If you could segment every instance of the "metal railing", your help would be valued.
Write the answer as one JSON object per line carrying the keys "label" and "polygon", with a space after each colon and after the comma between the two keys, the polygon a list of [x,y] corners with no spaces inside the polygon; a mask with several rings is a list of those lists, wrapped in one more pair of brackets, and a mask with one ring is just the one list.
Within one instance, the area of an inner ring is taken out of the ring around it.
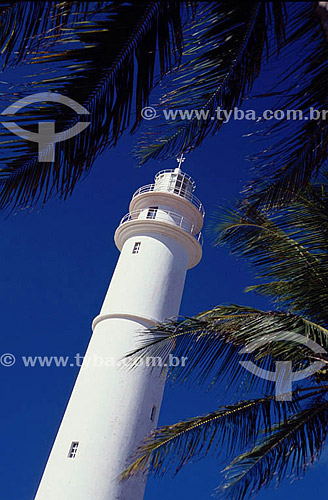
{"label": "metal railing", "polygon": [[133,200],[137,196],[144,193],[156,191],[154,192],[166,192],[186,199],[192,203],[199,211],[204,218],[205,215],[205,210],[203,205],[199,199],[189,191],[181,189],[177,194],[174,187],[170,188],[166,187],[161,189],[157,184],[155,191],[155,184],[149,184],[139,188],[133,195],[132,198]]}
{"label": "metal railing", "polygon": [[172,211],[160,209],[155,213],[151,212],[150,215],[148,208],[137,210],[127,213],[121,220],[119,226],[131,221],[143,220],[152,221],[158,221],[162,222],[179,227],[186,232],[190,234],[203,246],[203,238],[202,234],[196,226],[192,224],[190,220],[183,216]]}

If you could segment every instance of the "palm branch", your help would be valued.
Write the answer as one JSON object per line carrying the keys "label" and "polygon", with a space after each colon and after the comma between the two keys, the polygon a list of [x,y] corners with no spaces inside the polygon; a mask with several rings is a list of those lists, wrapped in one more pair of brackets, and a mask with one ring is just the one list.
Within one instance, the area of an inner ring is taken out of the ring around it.
{"label": "palm branch", "polygon": [[[262,65],[265,53],[271,62],[280,53],[286,57],[292,54],[293,61],[287,75],[280,75],[282,89],[272,92],[279,95],[279,101],[275,107],[281,110],[299,110],[307,117],[311,108],[321,113],[321,119],[292,121],[286,118],[278,122],[272,127],[263,130],[263,120],[258,136],[263,137],[264,149],[260,154],[254,155],[254,178],[245,188],[245,197],[252,203],[272,207],[289,201],[303,189],[325,164],[327,157],[327,120],[324,113],[327,108],[327,63],[328,52],[326,23],[327,7],[308,2],[287,3],[283,2],[262,3],[254,2],[245,4],[218,2],[210,11],[207,28],[191,30],[190,42],[186,44],[185,54],[188,60],[178,68],[173,83],[174,88],[160,99],[159,114],[162,108],[189,109],[191,102],[194,109],[208,113],[209,118],[184,120],[177,119],[160,124],[147,130],[136,149],[136,154],[141,164],[151,158],[165,159],[182,151],[190,151],[200,145],[207,136],[215,134],[222,125],[222,120],[210,119],[216,116],[216,108],[228,110],[241,104],[243,97],[249,93]],[[303,55],[295,61],[295,52]],[[274,50],[274,42],[278,45],[278,51]],[[263,95],[271,95],[269,90]]]}
{"label": "palm branch", "polygon": [[[4,128],[0,135],[3,163],[0,171],[0,208],[11,206],[26,206],[40,200],[44,202],[52,195],[57,194],[64,198],[71,193],[76,183],[90,168],[96,157],[107,147],[116,144],[123,131],[130,125],[133,107],[137,123],[140,118],[140,109],[147,104],[150,91],[154,84],[154,72],[157,67],[163,76],[179,58],[182,45],[181,10],[188,2],[78,2],[46,2],[46,10],[40,12],[42,2],[17,2],[0,12],[0,23],[4,28],[2,40],[4,65],[6,69],[11,68],[12,85],[14,90],[0,94],[6,106],[20,98],[39,92],[59,92],[72,98],[89,110],[90,125],[86,131],[71,139],[57,144],[55,163],[38,162],[37,145],[11,135]],[[24,128],[28,128],[40,121],[56,121],[56,127],[60,130],[69,128],[77,122],[79,116],[65,108],[65,112],[57,106],[44,106],[36,110],[28,110],[16,115],[16,122]],[[21,62],[26,75],[15,79],[15,70],[21,71]]]}
{"label": "palm branch", "polygon": [[259,441],[251,450],[235,458],[229,466],[225,469],[226,473],[225,481],[219,490],[221,498],[234,498],[234,500],[241,500],[269,486],[274,482],[279,485],[282,479],[291,475],[298,478],[303,476],[307,469],[320,455],[324,447],[328,429],[328,402],[323,396],[312,398],[312,402],[304,409],[294,415],[277,427],[273,427],[270,433]]}
{"label": "palm branch", "polygon": [[226,220],[219,226],[221,231],[216,243],[229,245],[232,253],[247,258],[250,263],[255,266],[262,283],[248,288],[261,294],[267,295],[276,303],[288,306],[288,310],[305,316],[324,325],[328,325],[328,317],[325,311],[325,307],[328,297],[328,272],[327,268],[328,244],[326,227],[328,202],[327,193],[327,184],[311,187],[291,205],[271,214],[243,205],[238,211],[226,214]]}
{"label": "palm branch", "polygon": [[[282,89],[277,107],[286,113],[285,118],[278,121],[263,132],[264,146],[264,151],[254,157],[255,174],[254,178],[245,190],[245,194],[252,203],[273,207],[278,204],[287,203],[295,197],[325,165],[328,156],[327,127],[327,90],[328,74],[327,63],[328,55],[327,32],[327,6],[299,2],[292,5],[290,15],[291,19],[285,44],[288,48],[289,54],[293,54],[293,61],[287,74],[281,75]],[[305,119],[301,120],[289,120],[287,110],[294,110],[301,111]],[[319,113],[317,119],[310,119],[309,115],[311,108]],[[299,52],[300,47],[307,47],[302,53],[302,57],[295,58],[294,54]]]}
{"label": "palm branch", "polygon": [[318,457],[324,446],[327,432],[328,402],[323,398],[327,393],[328,386],[322,386],[315,389],[300,389],[293,396],[293,402],[279,403],[271,396],[242,402],[220,408],[215,412],[167,426],[159,428],[140,445],[131,464],[122,474],[123,480],[141,472],[161,476],[171,470],[175,475],[186,465],[195,458],[202,458],[210,454],[220,457],[223,445],[228,456],[235,454],[237,447],[251,447],[250,451],[237,456],[225,470],[225,481],[218,491],[220,496],[240,500],[268,485],[276,477],[278,483],[290,472],[298,476],[302,475],[310,464]]}
{"label": "palm branch", "polygon": [[40,44],[49,46],[49,35],[57,33],[67,24],[67,18],[74,16],[79,16],[79,22],[83,21],[88,12],[96,6],[89,2],[81,2],[73,1],[69,2],[39,1],[37,0],[32,2],[21,1],[7,2],[3,2],[0,6],[0,48],[2,71],[8,66],[12,66],[21,62],[31,50],[35,51],[40,48]]}
{"label": "palm branch", "polygon": [[[245,379],[245,371],[241,362],[249,359],[249,355],[240,353],[241,349],[254,344],[259,344],[252,358],[254,362],[261,361],[262,368],[273,369],[275,361],[290,361],[299,366],[313,361],[313,352],[306,341],[311,339],[328,352],[328,329],[306,318],[284,311],[263,311],[250,307],[231,305],[229,306],[220,306],[181,321],[171,321],[153,328],[150,337],[148,332],[140,337],[140,347],[129,355],[132,365],[147,356],[162,359],[165,366],[169,352],[180,359],[184,357],[187,361],[184,366],[169,367],[168,372],[169,380],[189,385],[200,384],[221,385],[224,379],[229,385],[238,380]],[[258,384],[263,385],[263,381],[255,375],[249,375],[249,381],[253,388]],[[286,334],[287,341],[280,342],[275,339],[278,334]],[[299,345],[297,336],[304,337],[304,344]],[[267,389],[272,391],[272,382],[267,382]],[[325,362],[325,355],[315,357]],[[264,337],[267,341],[262,345]]]}
{"label": "palm branch", "polygon": [[174,473],[178,473],[182,467],[195,457],[205,456],[209,453],[219,454],[224,443],[231,455],[235,452],[236,447],[243,446],[255,441],[258,434],[263,428],[269,431],[276,421],[281,422],[287,421],[288,415],[298,409],[298,396],[291,402],[287,402],[283,405],[279,404],[271,396],[241,402],[223,407],[211,413],[157,429],[152,436],[145,441],[137,451],[135,459],[129,468],[123,473],[122,478],[125,479],[132,475],[141,471],[152,471],[156,475],[161,475],[168,470],[174,469]]}
{"label": "palm branch", "polygon": [[[271,29],[279,47],[284,39],[285,13],[284,2],[265,3],[252,1],[245,4],[234,2],[204,2],[206,12],[200,12],[199,17],[186,32],[185,50],[181,65],[177,70],[172,84],[174,89],[161,97],[160,113],[161,108],[190,109],[192,102],[192,108],[208,113],[209,118],[215,116],[217,108],[229,110],[241,103],[260,71],[264,54],[268,51]],[[208,135],[216,133],[222,125],[222,120],[200,119],[195,118],[184,121],[178,119],[154,128],[145,134],[136,150],[140,163],[144,163],[150,158],[166,159],[182,151],[189,151],[199,146]]]}

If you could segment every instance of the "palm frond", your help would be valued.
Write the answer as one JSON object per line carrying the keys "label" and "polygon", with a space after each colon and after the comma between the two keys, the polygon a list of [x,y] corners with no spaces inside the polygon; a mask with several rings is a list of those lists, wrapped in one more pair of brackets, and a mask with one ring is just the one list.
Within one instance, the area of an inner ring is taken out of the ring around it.
{"label": "palm frond", "polygon": [[[26,52],[23,59],[25,75],[12,83],[14,90],[0,94],[3,104],[7,106],[16,100],[38,92],[59,92],[75,100],[89,111],[90,126],[82,133],[66,141],[57,144],[54,164],[38,162],[37,145],[12,135],[6,131],[0,132],[0,141],[3,158],[0,173],[0,210],[10,206],[27,206],[40,200],[44,203],[49,197],[57,194],[64,198],[70,194],[79,179],[90,169],[95,158],[106,148],[116,144],[123,131],[129,126],[134,108],[137,122],[141,119],[140,109],[147,104],[150,91],[154,84],[154,72],[158,65],[163,76],[179,58],[182,46],[181,8],[190,2],[116,2],[111,1],[97,3],[79,2],[55,29],[50,29],[45,20],[37,35],[31,34],[31,46]],[[37,111],[26,108],[24,113],[15,115],[17,124],[27,129],[41,121],[52,121],[59,115],[55,125],[59,130],[68,129],[79,121],[79,116],[69,110],[51,106],[41,106]],[[54,13],[58,9],[59,20],[61,13],[58,2],[51,2]],[[10,77],[15,79],[15,71]],[[12,39],[12,45],[18,44]]]}
{"label": "palm frond", "polygon": [[31,2],[27,1],[4,2],[0,7],[0,50],[2,69],[3,72],[8,67],[13,67],[22,62],[27,56],[40,50],[48,50],[53,44],[53,39],[59,36],[63,29],[67,29],[70,23],[87,23],[88,16],[101,8],[101,2],[57,1],[50,0],[46,1],[40,1],[36,0]]}
{"label": "palm frond", "polygon": [[171,469],[176,473],[195,457],[200,458],[210,454],[219,455],[222,451],[223,442],[232,455],[236,447],[248,445],[257,438],[259,430],[263,428],[268,430],[273,426],[273,422],[282,424],[290,413],[298,410],[297,396],[293,402],[277,403],[272,396],[263,398],[240,402],[236,404],[222,407],[211,413],[157,429],[145,442],[140,445],[133,462],[122,474],[123,480],[141,471],[151,472],[155,475],[161,475]]}
{"label": "palm frond", "polygon": [[327,186],[322,186],[299,198],[295,203],[277,212],[271,214],[244,206],[235,211],[229,211],[216,226],[219,236],[217,240],[217,244],[227,244],[233,254],[245,257],[257,270],[258,277],[263,282],[259,285],[248,288],[271,297],[276,302],[293,312],[306,316],[323,325],[328,325],[328,316],[325,311],[328,297],[328,284],[327,263],[328,253],[326,224],[327,216]]}
{"label": "palm frond", "polygon": [[[289,202],[303,189],[325,164],[328,156],[328,124],[326,114],[328,99],[327,93],[328,71],[326,62],[328,58],[328,44],[318,19],[318,11],[317,4],[308,2],[298,2],[290,5],[292,21],[289,26],[286,44],[289,52],[294,57],[288,74],[281,75],[284,98],[279,100],[277,107],[285,112],[285,118],[266,129],[264,135],[265,149],[254,157],[255,177],[245,190],[245,195],[250,202],[264,206],[271,207]],[[290,119],[290,110],[301,112],[304,119]],[[317,114],[317,118],[311,118],[310,113],[312,108]],[[302,55],[296,59],[294,55],[302,51]]]}
{"label": "palm frond", "polygon": [[328,428],[328,402],[324,399],[315,398],[311,405],[290,418],[279,427],[273,428],[271,433],[260,441],[254,448],[236,458],[226,469],[226,477],[224,485],[220,490],[220,498],[232,498],[236,500],[242,500],[251,496],[274,482],[278,485],[283,479],[291,474],[296,478],[302,477],[307,469],[321,453],[324,446]]}
{"label": "palm frond", "polygon": [[[195,383],[199,384],[211,382],[211,386],[220,385],[226,380],[231,385],[246,378],[247,373],[240,362],[249,359],[249,355],[240,353],[241,349],[255,343],[257,347],[252,356],[253,362],[261,362],[261,368],[275,369],[273,365],[275,361],[290,360],[296,365],[303,365],[312,361],[313,352],[307,344],[307,340],[312,340],[328,352],[328,330],[305,318],[282,311],[271,311],[267,312],[244,306],[231,305],[229,306],[220,306],[183,321],[169,322],[152,329],[151,337],[147,331],[140,339],[140,347],[129,355],[132,360],[137,361],[148,356],[162,359],[164,365],[169,352],[180,359],[184,357],[186,362],[175,367],[170,367],[168,375],[172,382],[177,382],[190,384]],[[257,384],[263,385],[264,381],[255,375],[248,375],[252,388]],[[278,335],[287,333],[286,340],[277,342]],[[298,335],[304,337],[304,344],[299,344],[296,339]],[[268,381],[266,387],[270,392],[274,390],[272,383]]]}
{"label": "palm frond", "polygon": [[260,72],[263,56],[268,47],[271,30],[273,26],[276,40],[279,46],[284,38],[285,12],[284,2],[265,3],[261,2],[249,2],[245,5],[234,1],[230,2],[203,3],[207,7],[204,12],[199,13],[199,19],[186,35],[185,52],[186,61],[177,69],[173,84],[174,89],[162,97],[158,112],[161,113],[162,109],[190,109],[192,102],[192,108],[198,110],[199,116],[183,121],[178,118],[165,123],[147,132],[136,150],[136,154],[141,164],[150,158],[164,159],[183,151],[189,151],[201,144],[205,137],[218,131],[222,124],[222,120],[214,119],[218,108],[229,110],[239,105]]}

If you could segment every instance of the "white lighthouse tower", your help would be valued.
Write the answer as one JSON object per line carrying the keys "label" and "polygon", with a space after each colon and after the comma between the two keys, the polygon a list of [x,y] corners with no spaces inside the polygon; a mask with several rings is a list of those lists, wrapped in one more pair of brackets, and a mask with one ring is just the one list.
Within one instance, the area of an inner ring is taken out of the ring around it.
{"label": "white lighthouse tower", "polygon": [[130,202],[129,212],[121,221],[115,233],[115,242],[121,253],[100,313],[93,322],[93,334],[36,495],[35,500],[143,500],[146,477],[142,475],[133,477],[125,481],[120,481],[119,476],[126,467],[138,444],[156,427],[165,383],[163,374],[146,366],[131,369],[117,365],[126,355],[138,346],[140,334],[158,323],[178,315],[187,270],[195,266],[202,259],[201,234],[204,212],[202,204],[194,195],[195,182],[180,169],[183,159],[181,155],[178,169],[160,171],[155,177],[155,183],[138,189]]}

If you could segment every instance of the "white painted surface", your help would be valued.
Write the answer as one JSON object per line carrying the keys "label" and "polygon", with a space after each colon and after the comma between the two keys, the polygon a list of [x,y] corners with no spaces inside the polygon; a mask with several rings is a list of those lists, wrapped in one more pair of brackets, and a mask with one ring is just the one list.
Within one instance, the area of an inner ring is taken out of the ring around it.
{"label": "white painted surface", "polygon": [[[156,426],[165,382],[163,373],[146,367],[139,367],[132,370],[122,367],[113,366],[115,362],[120,360],[129,352],[139,345],[140,333],[158,322],[178,315],[187,268],[190,267],[190,247],[200,258],[201,250],[196,240],[181,227],[172,227],[172,220],[164,224],[144,219],[141,225],[127,222],[117,230],[122,250],[99,316],[94,320],[94,332],[52,450],[35,500],[142,500],[146,477],[138,476],[122,482],[117,478],[124,469],[137,446],[142,440]],[[72,442],[79,442],[75,459],[68,456]],[[135,242],[142,243],[137,254],[132,253]],[[191,203],[183,201],[181,215]],[[156,406],[155,420],[151,421],[152,407]],[[172,205],[177,208],[176,195],[172,194]],[[152,205],[152,196],[150,192],[148,207]],[[172,210],[170,204],[165,206]]]}

